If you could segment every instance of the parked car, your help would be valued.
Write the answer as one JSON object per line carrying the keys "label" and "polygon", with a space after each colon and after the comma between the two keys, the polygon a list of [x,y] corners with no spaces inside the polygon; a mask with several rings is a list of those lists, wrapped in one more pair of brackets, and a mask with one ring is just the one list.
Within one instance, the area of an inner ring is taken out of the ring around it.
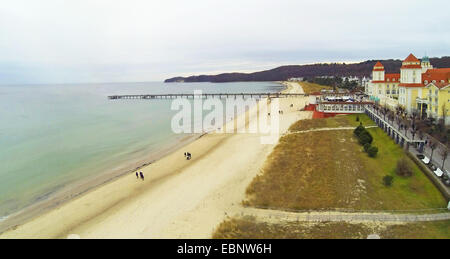
{"label": "parked car", "polygon": [[439,168],[435,168],[437,169],[433,170],[433,172],[437,177],[442,178],[444,174],[444,172]]}
{"label": "parked car", "polygon": [[434,172],[435,170],[436,172],[437,168],[435,165],[430,162],[427,164],[430,170]]}
{"label": "parked car", "polygon": [[445,171],[441,178],[442,182],[447,186],[450,186],[450,173],[446,171]]}
{"label": "parked car", "polygon": [[444,184],[445,185],[450,187],[450,179],[444,180],[443,178],[442,181]]}
{"label": "parked car", "polygon": [[421,161],[426,165],[428,165],[430,163],[430,159],[428,157],[424,156],[424,157]]}
{"label": "parked car", "polygon": [[425,156],[421,154],[417,154],[417,156],[416,154],[417,158],[421,160],[425,158]]}

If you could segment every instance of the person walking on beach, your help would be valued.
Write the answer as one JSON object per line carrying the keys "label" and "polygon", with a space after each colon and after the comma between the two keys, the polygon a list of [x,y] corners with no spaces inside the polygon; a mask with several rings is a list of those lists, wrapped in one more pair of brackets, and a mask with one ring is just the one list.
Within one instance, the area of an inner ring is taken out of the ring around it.
{"label": "person walking on beach", "polygon": [[140,172],[140,176],[142,180],[144,180],[144,176],[142,172]]}

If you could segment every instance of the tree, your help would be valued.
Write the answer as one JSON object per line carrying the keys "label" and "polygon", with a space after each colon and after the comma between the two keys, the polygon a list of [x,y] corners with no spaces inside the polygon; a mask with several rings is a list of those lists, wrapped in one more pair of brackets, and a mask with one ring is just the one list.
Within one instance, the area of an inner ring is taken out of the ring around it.
{"label": "tree", "polygon": [[394,178],[393,177],[389,175],[385,175],[383,178],[383,181],[384,185],[390,187],[388,186],[392,186],[393,180]]}
{"label": "tree", "polygon": [[369,148],[370,150],[371,144],[369,143],[368,143],[364,144],[363,148],[364,146],[364,151],[367,152],[368,152]]}
{"label": "tree", "polygon": [[398,125],[398,130],[400,130],[400,125],[402,121],[401,117],[399,116],[401,115],[397,115],[395,121],[396,119],[397,127]]}
{"label": "tree", "polygon": [[414,140],[414,138],[417,132],[417,127],[413,124],[411,128],[412,140]]}
{"label": "tree", "polygon": [[355,128],[354,133],[358,138],[359,136],[362,132],[366,131],[365,127],[361,125],[360,125],[356,128]]}
{"label": "tree", "polygon": [[405,135],[406,136],[407,135],[407,131],[409,127],[409,122],[406,120],[404,120],[403,124]]}
{"label": "tree", "polygon": [[418,130],[418,135],[420,140],[423,140],[424,134],[422,130]]}
{"label": "tree", "polygon": [[432,151],[431,154],[430,161],[432,161],[434,151],[437,147],[437,143],[433,141],[430,141],[430,147]]}
{"label": "tree", "polygon": [[408,160],[404,157],[397,162],[396,173],[401,176],[406,177],[412,176],[412,174],[413,172]]}
{"label": "tree", "polygon": [[444,168],[446,158],[448,157],[449,153],[449,151],[447,147],[446,146],[442,149],[441,150],[440,155],[441,155],[443,159],[442,166],[440,167]]}
{"label": "tree", "polygon": [[368,150],[367,152],[370,157],[374,157],[376,156],[378,152],[378,148],[374,146],[371,146]]}
{"label": "tree", "polygon": [[445,123],[447,112],[446,104],[445,101],[441,108],[442,110],[442,114],[443,118],[441,124],[442,122],[442,128],[445,128]]}
{"label": "tree", "polygon": [[369,132],[365,130],[359,134],[359,140],[360,144],[365,145],[367,143],[371,144],[373,140],[373,138]]}

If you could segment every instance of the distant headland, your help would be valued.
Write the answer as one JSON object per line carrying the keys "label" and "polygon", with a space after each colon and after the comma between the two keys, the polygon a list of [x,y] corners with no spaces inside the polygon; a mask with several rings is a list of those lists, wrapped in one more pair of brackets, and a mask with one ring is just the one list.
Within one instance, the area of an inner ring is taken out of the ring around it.
{"label": "distant headland", "polygon": [[[399,59],[389,59],[387,60],[370,60],[358,63],[344,64],[346,63],[321,63],[306,65],[287,65],[268,70],[250,73],[224,73],[216,75],[203,75],[184,77],[175,77],[167,79],[163,82],[221,82],[254,81],[283,81],[290,78],[305,77],[328,76],[336,76],[340,77],[349,76],[366,77],[370,76],[374,65],[377,61],[381,61],[383,64],[387,73],[398,73],[400,69],[402,61]],[[450,67],[450,56],[446,56],[439,58],[429,58],[436,68]]]}

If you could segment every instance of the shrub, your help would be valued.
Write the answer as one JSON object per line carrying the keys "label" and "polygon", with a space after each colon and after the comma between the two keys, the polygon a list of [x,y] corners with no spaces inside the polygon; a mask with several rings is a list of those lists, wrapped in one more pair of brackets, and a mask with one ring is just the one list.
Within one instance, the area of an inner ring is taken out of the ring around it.
{"label": "shrub", "polygon": [[366,131],[366,129],[361,125],[357,127],[356,127],[354,131],[354,133],[358,138],[359,136],[362,132]]}
{"label": "shrub", "polygon": [[409,177],[413,175],[412,169],[408,160],[404,157],[397,162],[397,164],[396,173],[401,176],[405,177]]}
{"label": "shrub", "polygon": [[365,145],[367,143],[371,144],[373,140],[373,138],[369,132],[365,130],[359,134],[359,140],[360,144]]}
{"label": "shrub", "polygon": [[364,143],[364,151],[367,152],[368,152],[368,151],[371,146],[371,144],[370,143],[366,143],[365,145]]}
{"label": "shrub", "polygon": [[367,152],[370,157],[374,157],[376,156],[378,152],[378,148],[374,146],[371,146],[368,150]]}
{"label": "shrub", "polygon": [[385,175],[383,178],[383,181],[384,185],[390,187],[388,186],[392,186],[393,180],[394,178],[393,177],[389,175]]}

